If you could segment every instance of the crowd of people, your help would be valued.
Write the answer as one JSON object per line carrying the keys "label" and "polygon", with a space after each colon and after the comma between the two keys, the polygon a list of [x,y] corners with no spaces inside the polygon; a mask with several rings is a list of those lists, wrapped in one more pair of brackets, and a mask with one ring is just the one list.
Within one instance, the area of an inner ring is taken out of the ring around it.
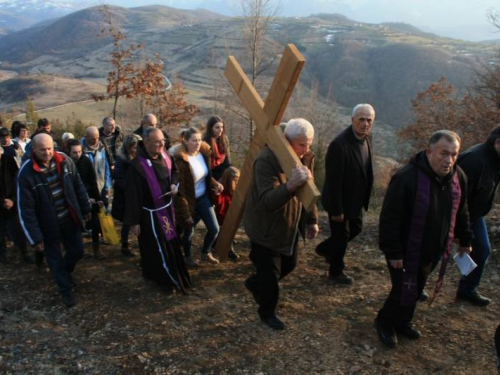
{"label": "crowd of people", "polygon": [[[72,272],[84,253],[82,232],[92,232],[92,256],[101,260],[99,211],[106,208],[121,224],[121,253],[127,257],[135,256],[129,246],[129,233],[138,236],[142,277],[159,285],[186,293],[191,284],[189,269],[203,262],[215,265],[219,262],[213,250],[240,177],[240,171],[231,164],[230,147],[223,120],[215,115],[208,120],[204,133],[193,127],[182,130],[179,144],[171,145],[169,133],[159,128],[155,115],[147,114],[133,133],[126,135],[111,116],[104,118],[100,128],[89,126],[80,140],[67,133],[59,140],[47,119],[41,119],[31,139],[27,125],[15,121],[11,129],[0,128],[1,153],[0,172],[2,206],[0,220],[0,262],[7,263],[5,239],[10,235],[25,262],[42,265],[45,259],[59,288],[64,305],[75,306]],[[500,127],[496,127],[484,142],[461,153],[461,139],[454,131],[442,130],[431,135],[426,149],[415,155],[392,176],[380,214],[379,246],[386,258],[392,289],[375,319],[376,331],[381,342],[391,349],[398,345],[398,335],[417,340],[422,334],[412,324],[418,300],[434,301],[439,291],[456,241],[459,257],[469,254],[478,267],[460,279],[455,298],[479,306],[487,306],[491,300],[478,292],[484,268],[491,251],[485,218],[492,208],[500,177]],[[310,148],[314,139],[314,127],[307,119],[291,119],[283,128],[284,135],[299,161],[288,179],[274,153],[267,145],[254,160],[252,179],[243,216],[244,227],[251,243],[250,256],[255,269],[244,284],[254,297],[260,319],[271,328],[281,330],[287,326],[278,316],[279,281],[297,267],[299,238],[315,239],[319,233],[317,209],[306,212],[296,192],[313,176],[315,155]],[[330,235],[316,247],[316,253],[329,264],[329,281],[335,284],[351,285],[356,281],[346,273],[345,256],[350,241],[362,232],[364,211],[368,210],[374,180],[371,135],[376,113],[370,104],[358,104],[353,110],[350,126],[333,139],[326,154],[325,179],[321,203],[328,214]],[[199,257],[193,256],[192,241],[195,228],[200,219],[207,228]],[[429,296],[425,290],[429,274],[439,265],[438,281]],[[240,257],[231,245],[228,257],[236,262]],[[34,259],[28,249],[28,243],[35,251]]]}

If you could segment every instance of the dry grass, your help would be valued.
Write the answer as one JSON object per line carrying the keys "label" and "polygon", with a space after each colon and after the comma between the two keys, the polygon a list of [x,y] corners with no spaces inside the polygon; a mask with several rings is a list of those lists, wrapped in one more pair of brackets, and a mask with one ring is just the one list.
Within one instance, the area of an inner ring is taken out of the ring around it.
{"label": "dry grass", "polygon": [[[321,238],[302,249],[298,268],[282,282],[279,313],[288,325],[284,332],[271,331],[259,321],[253,299],[243,286],[243,281],[253,270],[246,256],[249,244],[243,232],[239,231],[237,249],[242,256],[241,262],[201,267],[191,272],[194,286],[188,296],[167,293],[142,281],[138,259],[124,259],[116,248],[105,247],[106,258],[103,262],[85,258],[78,266],[75,275],[79,285],[76,291],[78,306],[69,310],[63,307],[50,275],[16,263],[1,268],[0,281],[0,372],[45,373],[135,373],[292,374],[315,373],[340,374],[496,374],[492,337],[499,320],[498,311],[500,271],[498,250],[492,256],[481,289],[495,301],[488,309],[453,303],[453,299],[457,278],[457,270],[451,264],[442,294],[433,306],[419,305],[415,321],[424,336],[414,343],[403,339],[396,350],[387,350],[378,341],[373,325],[373,320],[389,289],[388,275],[382,255],[375,247],[377,229],[375,215],[368,215],[365,231],[352,245],[348,253],[349,272],[355,279],[354,287],[334,287],[326,281],[327,265],[314,254],[314,246]],[[195,248],[202,246],[199,234],[195,239]],[[326,233],[324,216],[322,222],[322,238]],[[497,237],[494,241],[495,248],[500,241]]]}

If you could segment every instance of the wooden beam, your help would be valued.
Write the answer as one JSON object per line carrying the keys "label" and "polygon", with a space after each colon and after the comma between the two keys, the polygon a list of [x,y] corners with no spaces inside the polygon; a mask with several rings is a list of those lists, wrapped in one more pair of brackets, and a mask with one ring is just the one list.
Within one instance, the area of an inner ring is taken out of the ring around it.
{"label": "wooden beam", "polygon": [[[248,111],[256,126],[256,131],[244,164],[239,182],[218,238],[216,249],[221,261],[225,261],[244,212],[246,198],[253,176],[253,163],[259,151],[267,144],[276,155],[286,175],[290,177],[291,171],[299,160],[291,148],[278,125],[282,118],[306,60],[295,47],[289,43],[285,50],[265,103],[263,101],[234,57],[230,56],[226,64],[225,75],[243,105]],[[306,209],[310,210],[321,196],[313,181],[309,181],[296,193]]]}

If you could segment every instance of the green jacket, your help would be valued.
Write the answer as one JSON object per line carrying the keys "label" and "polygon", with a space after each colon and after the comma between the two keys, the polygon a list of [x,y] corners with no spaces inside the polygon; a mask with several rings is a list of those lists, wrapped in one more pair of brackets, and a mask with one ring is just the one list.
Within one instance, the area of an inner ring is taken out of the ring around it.
{"label": "green jacket", "polygon": [[[305,238],[305,225],[317,224],[317,210],[316,206],[310,213],[306,212],[296,195],[288,191],[286,187],[287,178],[279,164],[278,160],[270,148],[266,147],[258,155],[253,166],[253,177],[247,198],[244,216],[244,228],[251,241],[285,255],[291,255],[299,233]],[[314,153],[310,152],[303,156],[302,163],[312,171],[314,162]]]}

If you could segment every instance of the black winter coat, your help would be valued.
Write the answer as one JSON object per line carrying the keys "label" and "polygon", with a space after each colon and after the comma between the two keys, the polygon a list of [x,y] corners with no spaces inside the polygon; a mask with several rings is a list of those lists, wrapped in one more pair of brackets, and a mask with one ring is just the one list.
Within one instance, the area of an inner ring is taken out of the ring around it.
{"label": "black winter coat", "polygon": [[[17,176],[18,168],[17,163],[14,157],[2,154],[0,161],[0,215],[10,216],[11,215],[15,215],[17,213],[16,200],[16,194]],[[9,210],[8,210],[3,207],[3,203],[5,199],[9,199],[14,202],[14,206]]]}
{"label": "black winter coat", "polygon": [[115,165],[114,176],[114,191],[113,195],[112,216],[116,219],[123,222],[125,211],[126,202],[126,198],[125,194],[126,190],[127,173],[130,166],[130,161],[126,160],[123,156],[118,155],[116,159]]}
{"label": "black winter coat", "polygon": [[469,218],[467,206],[467,182],[465,174],[457,165],[448,176],[441,179],[434,173],[429,164],[424,150],[412,158],[409,164],[398,171],[392,178],[389,185],[380,215],[379,232],[379,247],[385,253],[387,258],[393,260],[403,259],[406,251],[416,196],[418,172],[420,170],[430,177],[430,200],[421,251],[421,262],[425,263],[432,262],[438,256],[443,253],[449,229],[452,202],[451,189],[452,180],[455,173],[458,173],[462,194],[455,225],[455,238],[460,238],[460,246],[471,246],[472,234],[469,227]]}
{"label": "black winter coat", "polygon": [[[30,244],[35,245],[47,239],[54,241],[60,241],[59,225],[51,191],[45,176],[33,158],[24,163],[19,172],[18,179],[18,207],[21,225]],[[54,159],[58,168],[64,194],[72,218],[76,224],[83,228],[83,215],[90,213],[91,209],[88,195],[73,161],[65,154],[54,152]]]}
{"label": "black winter coat", "polygon": [[367,173],[362,164],[362,158],[357,139],[356,139],[351,125],[336,137],[329,146],[326,157],[325,164],[325,182],[322,194],[322,202],[323,206],[330,216],[337,216],[344,214],[345,219],[350,219],[358,217],[361,213],[363,207],[367,211],[373,184],[372,154],[371,139],[367,138],[369,154],[369,169]]}
{"label": "black winter coat", "polygon": [[500,178],[500,157],[494,148],[492,144],[486,143],[473,146],[459,156],[458,164],[465,173],[467,177],[468,185],[468,205],[470,220],[473,221],[488,214],[492,207],[494,199]]}

